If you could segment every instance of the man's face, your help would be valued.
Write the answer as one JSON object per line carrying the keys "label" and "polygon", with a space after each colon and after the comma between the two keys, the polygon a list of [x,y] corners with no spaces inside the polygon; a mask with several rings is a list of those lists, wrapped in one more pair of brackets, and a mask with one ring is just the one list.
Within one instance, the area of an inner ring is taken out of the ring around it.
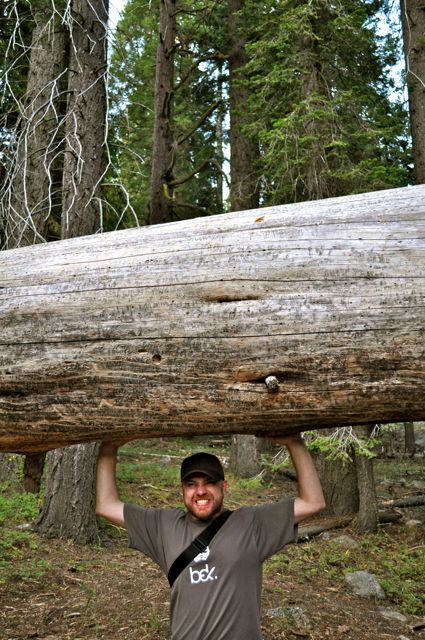
{"label": "man's face", "polygon": [[184,503],[188,511],[195,519],[202,520],[208,520],[219,514],[222,509],[224,495],[227,489],[227,481],[222,481],[214,482],[206,476],[201,474],[196,474],[183,481],[182,486],[182,490]]}

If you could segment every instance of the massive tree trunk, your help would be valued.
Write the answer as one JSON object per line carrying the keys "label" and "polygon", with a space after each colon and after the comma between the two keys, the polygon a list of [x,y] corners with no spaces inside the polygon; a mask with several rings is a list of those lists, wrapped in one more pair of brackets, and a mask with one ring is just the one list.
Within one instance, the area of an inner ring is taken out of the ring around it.
{"label": "massive tree trunk", "polygon": [[174,51],[176,35],[176,0],[160,0],[160,28],[156,59],[154,122],[152,158],[150,189],[149,216],[150,224],[164,223],[173,219],[173,189],[172,184],[174,177],[173,172],[175,160],[175,150],[173,146],[173,115],[174,93]]}
{"label": "massive tree trunk", "polygon": [[357,483],[357,476],[355,467],[353,463],[349,461],[344,461],[337,459],[328,460],[324,454],[319,454],[315,457],[315,461],[325,498],[326,506],[321,515],[335,515],[340,516],[357,513],[359,506],[359,495]]}
{"label": "massive tree trunk", "polygon": [[68,77],[68,99],[65,138],[66,143],[63,172],[62,211],[62,239],[94,233],[101,228],[101,182],[105,169],[106,117],[106,58],[108,3],[103,0],[73,0],[72,7],[73,26],[71,36],[71,46],[70,67]]}
{"label": "massive tree trunk", "polygon": [[[68,444],[111,438],[128,438],[210,433],[276,434],[329,426],[423,420],[425,416],[424,330],[425,234],[425,186],[413,187],[237,213],[67,240],[2,252],[0,275],[0,451],[39,451]],[[274,392],[264,382],[270,374],[280,383]]]}
{"label": "massive tree trunk", "polygon": [[405,58],[406,62],[406,76],[408,91],[413,153],[414,161],[414,183],[419,184],[425,183],[425,58],[425,45],[424,41],[425,25],[425,13],[423,4],[419,3],[414,0],[401,0],[401,15]]}
{"label": "massive tree trunk", "polygon": [[98,444],[92,443],[60,449],[51,452],[48,457],[48,483],[42,510],[35,526],[39,532],[50,538],[61,537],[71,538],[82,544],[96,540],[98,532],[95,510],[95,463],[98,451]]}

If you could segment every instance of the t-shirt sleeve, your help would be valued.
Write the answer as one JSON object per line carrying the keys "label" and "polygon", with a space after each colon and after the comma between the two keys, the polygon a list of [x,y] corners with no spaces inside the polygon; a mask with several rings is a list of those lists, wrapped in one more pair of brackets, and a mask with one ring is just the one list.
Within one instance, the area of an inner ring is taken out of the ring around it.
{"label": "t-shirt sleeve", "polygon": [[156,562],[165,570],[166,566],[163,543],[161,520],[161,509],[147,509],[134,504],[125,503],[124,508],[124,518],[128,536],[128,547],[139,550]]}
{"label": "t-shirt sleeve", "polygon": [[255,537],[262,561],[279,551],[286,544],[296,541],[298,532],[298,526],[295,522],[294,515],[294,498],[290,497],[275,503],[260,505],[254,509]]}

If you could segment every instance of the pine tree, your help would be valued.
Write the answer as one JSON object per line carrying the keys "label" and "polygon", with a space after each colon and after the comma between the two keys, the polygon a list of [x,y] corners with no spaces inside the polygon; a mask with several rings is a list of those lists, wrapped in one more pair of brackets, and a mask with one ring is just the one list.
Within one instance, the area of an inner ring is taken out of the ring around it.
{"label": "pine tree", "polygon": [[262,148],[263,200],[267,203],[280,203],[320,198],[405,185],[411,174],[406,161],[406,115],[401,106],[388,98],[393,83],[387,73],[388,65],[394,62],[395,50],[391,37],[378,38],[376,26],[378,13],[384,3],[355,0],[339,3],[322,0],[312,3],[305,0],[269,0],[258,3],[250,2],[249,10],[251,23],[249,55],[251,124],[246,128],[250,135],[259,140]]}
{"label": "pine tree", "polygon": [[[173,115],[170,136],[173,151],[171,176],[165,190],[172,193],[170,200],[172,207],[171,220],[222,212],[223,206],[217,185],[222,179],[222,142],[218,144],[216,134],[223,120],[222,100],[219,96],[223,82],[222,66],[225,59],[223,39],[225,35],[225,10],[218,3],[206,1],[197,3],[180,1],[176,5],[176,37],[172,51],[174,80],[170,96]],[[159,7],[153,4],[150,11],[142,10],[138,1],[130,0],[119,24],[111,65],[111,87],[113,103],[113,140],[120,167],[120,179],[126,184],[141,223],[147,222],[153,141],[155,56],[159,27]]]}

